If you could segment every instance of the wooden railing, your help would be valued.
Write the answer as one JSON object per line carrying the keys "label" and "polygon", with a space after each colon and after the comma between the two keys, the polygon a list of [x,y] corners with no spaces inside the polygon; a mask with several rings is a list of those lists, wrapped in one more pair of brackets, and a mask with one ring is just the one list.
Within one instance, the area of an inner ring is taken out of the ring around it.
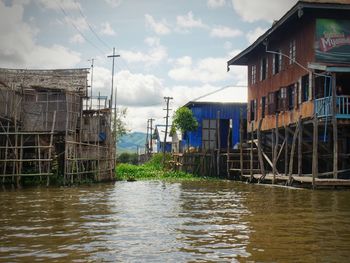
{"label": "wooden railing", "polygon": [[[314,105],[315,112],[318,117],[327,117],[332,116],[333,110],[333,106],[332,97],[330,96],[331,97],[327,97],[316,99]],[[350,96],[343,95],[341,96],[337,96],[336,101],[336,117],[340,119],[350,119]]]}

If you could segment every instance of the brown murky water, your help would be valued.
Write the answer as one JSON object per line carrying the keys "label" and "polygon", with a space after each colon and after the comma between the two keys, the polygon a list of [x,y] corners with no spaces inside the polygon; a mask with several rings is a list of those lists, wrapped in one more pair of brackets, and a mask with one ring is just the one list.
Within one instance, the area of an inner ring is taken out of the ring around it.
{"label": "brown murky water", "polygon": [[0,262],[174,262],[350,262],[350,191],[319,191],[301,190],[242,184],[234,182],[192,182],[170,183],[152,181],[148,182],[121,182],[73,188],[36,188],[0,191]]}

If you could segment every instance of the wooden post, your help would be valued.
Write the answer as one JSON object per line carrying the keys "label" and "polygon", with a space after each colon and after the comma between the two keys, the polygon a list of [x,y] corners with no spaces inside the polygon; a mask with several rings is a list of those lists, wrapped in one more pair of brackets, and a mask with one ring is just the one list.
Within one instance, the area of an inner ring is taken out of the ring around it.
{"label": "wooden post", "polygon": [[243,168],[244,170],[243,163],[243,113],[241,108],[240,111],[240,173],[241,181],[243,178]]}
{"label": "wooden post", "polygon": [[[53,116],[53,121],[51,129],[50,139],[50,143],[49,147],[50,146],[49,150],[48,159],[52,159],[53,142],[53,138],[55,126],[56,118],[56,111],[54,111]],[[51,165],[49,164],[51,164],[49,161],[48,169],[47,173],[51,173]],[[50,177],[48,174],[47,176],[47,186],[49,186],[50,181]]]}
{"label": "wooden post", "polygon": [[315,186],[315,180],[318,176],[318,120],[316,115],[314,116],[313,125],[313,144],[312,167],[312,184],[314,188]]}
{"label": "wooden post", "polygon": [[252,183],[253,177],[253,147],[254,133],[253,129],[254,127],[253,120],[251,123],[251,129],[250,133],[251,137],[250,140],[251,138],[250,147],[250,180]]}
{"label": "wooden post", "polygon": [[298,134],[299,130],[299,121],[296,127],[295,131],[293,135],[292,145],[290,154],[289,171],[289,183],[293,182],[292,181],[293,169],[294,159],[295,147]]}
{"label": "wooden post", "polygon": [[299,131],[298,136],[298,176],[302,176],[302,152],[303,134],[303,128],[302,124],[301,117],[299,117],[298,122]]}
{"label": "wooden post", "polygon": [[257,139],[258,153],[258,157],[260,166],[261,174],[261,178],[265,178],[266,174],[265,169],[264,162],[262,154],[262,149],[261,128],[263,120],[262,117],[259,121],[257,132]]}
{"label": "wooden post", "polygon": [[221,146],[221,142],[220,125],[220,111],[217,111],[216,125],[217,141],[217,161],[217,176],[221,175],[220,174],[220,164]]}
{"label": "wooden post", "polygon": [[337,106],[336,87],[336,77],[335,73],[332,73],[332,114],[333,134],[333,177],[336,179],[338,175],[338,135],[337,120],[336,116],[337,112]]}
{"label": "wooden post", "polygon": [[231,120],[230,118],[229,123],[227,138],[227,153],[226,166],[227,174],[227,178],[230,178],[230,169],[229,171],[230,167],[229,163],[230,161],[230,138],[231,124]]}
{"label": "wooden post", "polygon": [[288,176],[288,149],[289,151],[288,147],[289,137],[289,133],[287,128],[285,124],[284,128],[285,130],[285,142],[286,140],[285,149],[285,159],[284,157],[285,163],[284,172],[285,176]]}
{"label": "wooden post", "polygon": [[279,141],[279,137],[278,120],[278,113],[276,113],[275,118],[276,122],[275,133],[275,146],[273,150],[274,151],[273,156],[273,177],[272,184],[274,184],[276,179],[277,167],[276,168],[277,162],[277,157]]}

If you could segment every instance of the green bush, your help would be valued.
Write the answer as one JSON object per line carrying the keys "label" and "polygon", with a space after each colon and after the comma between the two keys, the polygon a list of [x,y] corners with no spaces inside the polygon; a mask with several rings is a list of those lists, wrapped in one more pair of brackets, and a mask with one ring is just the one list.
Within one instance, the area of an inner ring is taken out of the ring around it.
{"label": "green bush", "polygon": [[117,162],[120,163],[139,164],[138,163],[138,157],[137,153],[128,153],[124,152],[126,153],[121,153],[117,158]]}

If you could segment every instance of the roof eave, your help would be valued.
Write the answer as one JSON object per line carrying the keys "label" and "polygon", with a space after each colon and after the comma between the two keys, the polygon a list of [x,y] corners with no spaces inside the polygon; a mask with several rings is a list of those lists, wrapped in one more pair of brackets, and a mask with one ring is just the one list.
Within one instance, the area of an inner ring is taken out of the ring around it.
{"label": "roof eave", "polygon": [[332,3],[315,3],[309,2],[299,1],[280,19],[270,28],[262,35],[251,45],[240,53],[227,62],[227,68],[229,72],[229,66],[234,65],[241,65],[239,66],[247,65],[247,59],[245,56],[253,50],[259,45],[272,33],[282,25],[296,13],[303,8],[309,8],[328,9],[332,6],[332,9],[345,9],[350,10],[350,4]]}

